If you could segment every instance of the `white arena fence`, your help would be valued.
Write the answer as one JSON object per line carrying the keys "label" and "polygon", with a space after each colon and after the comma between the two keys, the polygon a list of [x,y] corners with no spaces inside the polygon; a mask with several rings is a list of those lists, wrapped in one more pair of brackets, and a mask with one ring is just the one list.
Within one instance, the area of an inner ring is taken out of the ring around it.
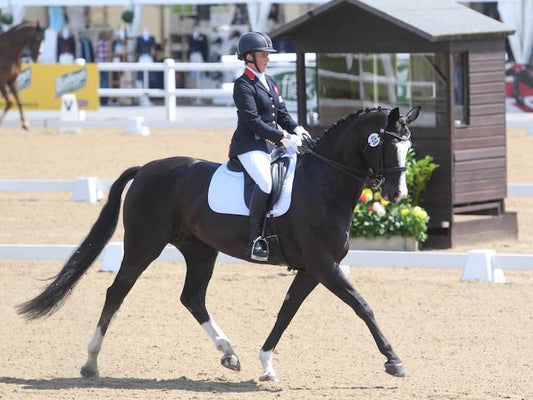
{"label": "white arena fence", "polygon": [[[154,62],[106,62],[97,64],[99,71],[119,72],[144,73],[144,86],[147,86],[148,72],[163,72],[163,89],[149,88],[98,88],[99,97],[139,97],[143,96],[165,98],[166,118],[171,121],[176,121],[176,98],[232,98],[233,80],[224,84],[219,88],[176,88],[175,72],[232,72],[234,79],[244,68],[242,61],[237,61],[236,57],[225,57],[227,61],[202,63],[188,62],[176,62],[172,59],[165,59],[162,63]],[[287,54],[271,55],[270,67],[289,68],[296,70],[296,54]]]}
{"label": "white arena fence", "polygon": [[[503,270],[533,270],[533,255],[521,254],[498,254],[493,250],[474,250],[467,253],[380,251],[368,251],[350,250],[341,263],[341,268],[345,273],[349,273],[351,267],[365,266],[372,267],[430,268],[443,269],[462,269],[462,280],[467,281],[475,280],[499,283],[506,283]],[[0,244],[0,259],[25,260],[54,260],[65,261],[78,247],[74,245],[24,245]],[[100,271],[111,272],[117,272],[123,255],[123,244],[119,242],[112,242],[107,245],[97,260],[101,262]],[[184,262],[183,255],[173,247],[167,246],[158,258],[158,262]],[[243,263],[245,261],[220,253],[216,262],[225,263]]]}
{"label": "white arena fence", "polygon": [[[80,177],[73,180],[19,179],[0,179],[0,192],[72,192],[72,200],[82,202],[96,202],[102,199],[113,183],[114,179],[102,179],[95,177]],[[508,184],[508,196],[533,196],[533,184]]]}

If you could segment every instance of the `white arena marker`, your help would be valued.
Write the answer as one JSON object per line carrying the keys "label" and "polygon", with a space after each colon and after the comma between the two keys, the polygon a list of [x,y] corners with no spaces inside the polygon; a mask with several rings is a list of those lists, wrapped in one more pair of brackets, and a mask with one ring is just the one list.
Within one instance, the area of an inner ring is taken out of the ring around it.
{"label": "white arena marker", "polygon": [[477,280],[498,283],[507,283],[502,269],[496,268],[492,265],[492,257],[496,254],[495,250],[489,249],[487,250],[474,250],[469,252],[463,271],[462,280],[465,281]]}
{"label": "white arena marker", "polygon": [[124,252],[123,242],[112,242],[107,244],[104,250],[103,255],[103,260],[100,269],[101,272],[118,272],[121,264]]}
{"label": "white arena marker", "polygon": [[82,128],[75,123],[79,122],[85,119],[85,112],[80,113],[78,109],[78,103],[75,94],[70,93],[61,95],[60,120],[63,126],[59,127],[59,133],[80,133]]}
{"label": "white arena marker", "polygon": [[129,121],[126,133],[134,134],[143,136],[147,136],[151,133],[148,127],[144,125],[145,118],[141,116],[137,116],[135,117],[131,117]]}
{"label": "white arena marker", "polygon": [[95,203],[103,198],[103,192],[100,188],[99,181],[97,177],[80,177],[75,180],[73,187],[72,201],[79,202],[86,202]]}

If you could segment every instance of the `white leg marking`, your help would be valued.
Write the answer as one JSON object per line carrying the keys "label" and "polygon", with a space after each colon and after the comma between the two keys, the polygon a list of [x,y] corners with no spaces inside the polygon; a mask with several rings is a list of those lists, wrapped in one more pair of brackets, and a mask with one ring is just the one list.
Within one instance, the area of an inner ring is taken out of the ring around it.
{"label": "white leg marking", "polygon": [[204,330],[212,340],[216,348],[226,354],[229,349],[233,352],[231,345],[228,338],[214,320],[211,317],[209,320],[201,325]]}
{"label": "white leg marking", "polygon": [[82,368],[82,375],[87,376],[98,376],[97,358],[101,348],[103,337],[100,327],[97,327],[95,331],[91,340],[88,345],[88,358],[85,364]]}
{"label": "white leg marking", "polygon": [[262,374],[259,378],[260,381],[268,381],[279,382],[279,379],[276,374],[274,370],[272,361],[273,359],[273,351],[265,351],[261,350],[259,354],[259,358],[261,362],[263,370]]}
{"label": "white leg marking", "polygon": [[217,349],[223,352],[224,354],[221,360],[222,365],[226,367],[235,371],[239,371],[241,367],[237,356],[236,356],[229,340],[214,320],[211,317],[208,321],[202,324],[202,327],[211,339]]}

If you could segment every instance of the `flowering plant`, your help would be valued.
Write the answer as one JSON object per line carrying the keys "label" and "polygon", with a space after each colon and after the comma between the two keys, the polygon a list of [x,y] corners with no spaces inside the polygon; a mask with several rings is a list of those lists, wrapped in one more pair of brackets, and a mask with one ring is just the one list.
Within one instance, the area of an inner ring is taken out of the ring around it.
{"label": "flowering plant", "polygon": [[397,235],[414,237],[421,242],[427,239],[427,224],[429,217],[426,211],[421,207],[403,203],[391,203],[381,197],[379,192],[373,193],[371,189],[367,188],[362,191],[359,202],[355,208],[352,219],[351,236],[360,237],[392,236]]}

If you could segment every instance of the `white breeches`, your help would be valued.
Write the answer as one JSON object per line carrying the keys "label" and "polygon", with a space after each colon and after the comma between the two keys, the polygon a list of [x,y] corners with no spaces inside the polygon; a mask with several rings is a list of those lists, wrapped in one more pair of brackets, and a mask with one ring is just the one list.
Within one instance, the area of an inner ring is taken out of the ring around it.
{"label": "white breeches", "polygon": [[272,180],[270,168],[271,159],[270,154],[259,150],[254,150],[237,156],[245,169],[254,181],[260,188],[263,192],[269,194],[272,189]]}

